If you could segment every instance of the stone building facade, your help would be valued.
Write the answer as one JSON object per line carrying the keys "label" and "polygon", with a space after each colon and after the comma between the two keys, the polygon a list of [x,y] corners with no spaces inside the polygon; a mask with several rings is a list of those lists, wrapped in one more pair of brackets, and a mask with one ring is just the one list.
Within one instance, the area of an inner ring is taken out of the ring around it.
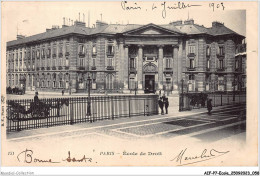
{"label": "stone building facade", "polygon": [[[244,37],[229,29],[219,22],[213,22],[212,27],[208,28],[198,25],[192,20],[171,22],[170,24],[162,25],[151,24],[143,25],[129,24],[125,25],[119,24],[108,24],[97,20],[95,28],[87,28],[84,22],[75,21],[74,25],[70,26],[63,25],[61,28],[55,27],[51,29],[46,29],[46,32],[29,37],[17,36],[17,40],[7,42],[7,75],[6,73],[7,86],[13,87],[18,86],[18,87],[25,86],[26,90],[55,91],[59,91],[86,92],[89,80],[91,80],[91,92],[102,92],[106,91],[117,92],[128,92],[135,89],[141,92],[154,92],[159,90],[178,91],[180,88],[182,78],[186,87],[188,92],[221,91],[232,91],[238,80],[237,77],[245,73],[239,72],[236,66],[236,49],[241,43]],[[238,64],[240,68],[244,64]],[[242,89],[239,85],[236,89]]]}

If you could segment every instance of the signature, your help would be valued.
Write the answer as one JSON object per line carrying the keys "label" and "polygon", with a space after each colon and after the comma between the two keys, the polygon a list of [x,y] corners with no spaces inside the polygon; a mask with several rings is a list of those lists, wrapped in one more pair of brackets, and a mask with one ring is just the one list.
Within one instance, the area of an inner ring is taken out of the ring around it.
{"label": "signature", "polygon": [[183,149],[185,150],[181,150],[181,151],[177,156],[170,160],[170,161],[174,161],[179,164],[179,166],[191,164],[201,162],[215,158],[223,155],[229,153],[229,151],[221,152],[214,149],[209,150],[205,149],[200,153],[198,155],[194,155],[190,156],[186,154],[187,148]]}
{"label": "signature", "polygon": [[[56,161],[53,161],[53,160],[49,158],[50,159],[41,159],[34,157],[33,156],[34,153],[33,150],[27,149],[21,152],[17,155],[17,159],[19,162],[30,163],[62,163],[59,161],[60,162]],[[73,159],[70,154],[70,150],[68,153],[68,157],[65,159],[61,161],[72,162],[92,162],[92,158],[87,158],[84,154],[82,158],[78,159],[77,160],[74,156]]]}
{"label": "signature", "polygon": [[92,158],[86,158],[85,155],[80,159],[76,159],[75,157],[71,158],[70,155],[70,150],[68,153],[68,157],[64,160],[62,161],[73,162],[84,162],[82,161],[88,162],[92,162]]}
{"label": "signature", "polygon": [[28,149],[27,149],[23,151],[17,155],[17,158],[19,162],[30,163],[34,162],[35,163],[39,162],[40,163],[61,163],[59,162],[52,161],[52,159],[43,159],[33,158],[33,151]]}

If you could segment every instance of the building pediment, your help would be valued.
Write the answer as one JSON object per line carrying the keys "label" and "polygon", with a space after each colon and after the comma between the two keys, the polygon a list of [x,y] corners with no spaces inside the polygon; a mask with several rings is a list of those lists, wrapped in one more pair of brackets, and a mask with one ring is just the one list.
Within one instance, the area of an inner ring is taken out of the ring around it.
{"label": "building pediment", "polygon": [[178,36],[183,34],[176,31],[170,30],[157,25],[150,23],[152,24],[145,25],[135,29],[131,30],[125,32],[124,35],[129,36],[156,36],[169,35]]}

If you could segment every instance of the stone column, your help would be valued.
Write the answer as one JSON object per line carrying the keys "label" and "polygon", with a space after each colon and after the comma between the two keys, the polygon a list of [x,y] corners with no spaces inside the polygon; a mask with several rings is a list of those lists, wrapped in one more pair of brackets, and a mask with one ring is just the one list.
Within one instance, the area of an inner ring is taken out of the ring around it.
{"label": "stone column", "polygon": [[178,52],[179,48],[178,45],[173,45],[173,86],[174,90],[178,90],[178,79],[179,81],[178,76],[179,76],[178,71],[179,67],[178,69]]}
{"label": "stone column", "polygon": [[163,89],[163,45],[159,45],[158,47],[159,47],[158,64],[158,89]]}
{"label": "stone column", "polygon": [[143,69],[142,71],[143,67],[143,45],[138,45],[139,49],[138,50],[138,56],[137,71],[137,77],[138,85],[138,89],[143,89],[143,85],[142,87],[143,81]]}
{"label": "stone column", "polygon": [[123,66],[124,70],[124,78],[123,76],[124,80],[124,89],[127,90],[128,90],[128,83],[129,79],[128,81],[129,73],[129,62],[128,49],[128,45],[123,46],[125,47],[124,52],[124,68]]}
{"label": "stone column", "polygon": [[120,89],[124,87],[121,86],[124,84],[124,51],[125,53],[124,48],[124,44],[122,39],[120,39],[119,42],[119,57],[118,62],[119,60],[119,66],[118,70],[119,70],[118,74],[119,82],[119,87]]}

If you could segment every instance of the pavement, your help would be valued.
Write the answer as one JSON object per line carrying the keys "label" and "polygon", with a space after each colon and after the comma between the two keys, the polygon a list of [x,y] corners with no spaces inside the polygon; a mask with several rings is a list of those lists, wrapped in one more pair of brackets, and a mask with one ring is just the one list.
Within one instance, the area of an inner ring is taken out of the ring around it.
{"label": "pavement", "polygon": [[149,116],[140,116],[128,118],[121,118],[113,120],[105,120],[92,123],[87,122],[71,125],[57,126],[46,128],[42,128],[9,133],[7,135],[7,140],[10,142],[20,142],[46,140],[54,139],[67,140],[85,140],[90,138],[95,139],[99,138],[106,139],[114,138],[122,140],[156,139],[173,139],[188,138],[198,142],[213,142],[232,137],[237,140],[245,141],[246,131],[246,117],[241,115],[241,111],[245,111],[245,104],[233,105],[218,107],[213,108],[212,114],[208,116],[206,108],[194,109],[191,111],[178,112],[178,97],[169,97],[170,105],[170,109],[169,114]]}

